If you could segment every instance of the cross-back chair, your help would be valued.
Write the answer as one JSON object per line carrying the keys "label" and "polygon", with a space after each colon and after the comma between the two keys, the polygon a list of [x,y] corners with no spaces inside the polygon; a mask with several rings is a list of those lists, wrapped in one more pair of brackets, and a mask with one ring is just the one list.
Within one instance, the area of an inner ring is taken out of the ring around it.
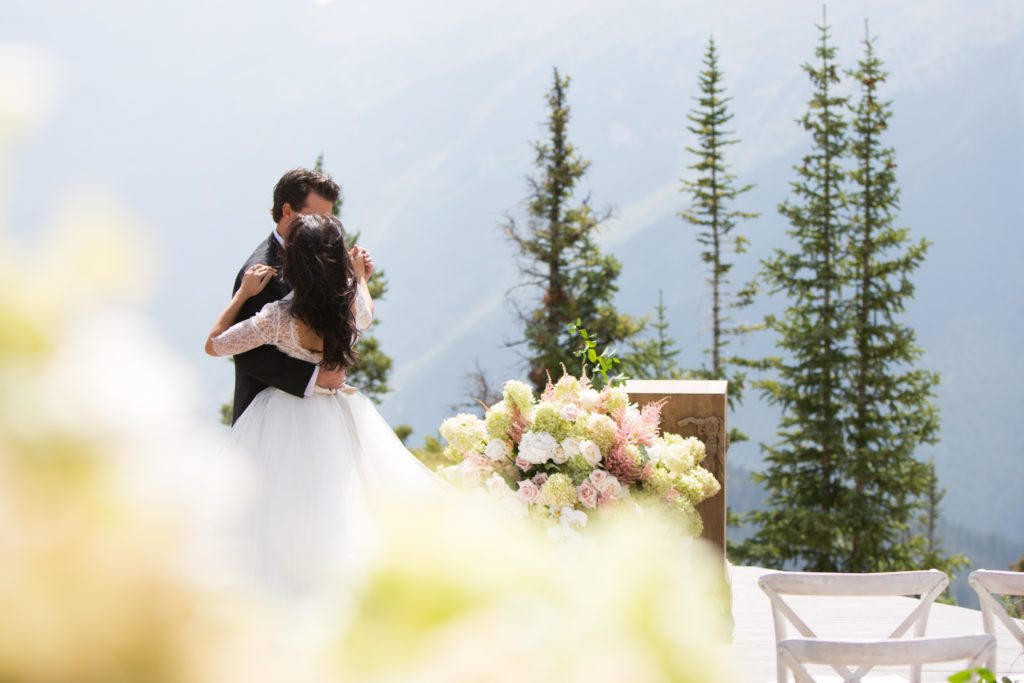
{"label": "cross-back chair", "polygon": [[[787,636],[787,625],[791,623],[804,639],[818,639],[817,635],[796,612],[783,596],[921,596],[907,617],[886,637],[891,640],[901,638],[913,627],[915,637],[925,636],[929,609],[934,601],[948,585],[949,579],[942,571],[932,570],[859,574],[847,573],[783,572],[768,573],[760,577],[759,584],[771,601],[776,642],[777,647]],[[841,665],[834,665],[833,669],[845,680],[860,680],[872,667],[872,663],[862,663],[854,672]],[[781,655],[777,650],[777,683],[783,683],[787,680],[786,667]],[[921,665],[917,664],[911,667],[911,682],[920,683]]]}

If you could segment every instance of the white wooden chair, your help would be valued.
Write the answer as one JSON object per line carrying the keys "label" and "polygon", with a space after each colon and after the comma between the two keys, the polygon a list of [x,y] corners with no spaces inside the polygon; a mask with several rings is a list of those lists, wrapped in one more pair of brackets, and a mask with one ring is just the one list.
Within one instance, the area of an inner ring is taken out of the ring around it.
{"label": "white wooden chair", "polygon": [[[787,624],[792,624],[805,639],[818,639],[817,635],[795,612],[782,596],[921,596],[911,613],[886,637],[890,639],[902,638],[913,625],[915,637],[924,637],[930,606],[950,582],[944,572],[933,570],[861,574],[797,572],[772,572],[759,577],[759,584],[771,601],[776,642],[777,647],[787,636]],[[870,663],[863,663],[855,672],[838,665],[832,667],[845,680],[860,680],[872,667]],[[777,650],[777,682],[783,683],[787,680],[786,667]],[[911,666],[911,682],[920,683],[921,669],[920,664]]]}
{"label": "white wooden chair", "polygon": [[[995,619],[997,618],[1024,649],[1024,631],[1021,627],[1021,622],[1010,617],[1003,604],[994,596],[998,595],[1011,596],[1024,596],[1024,572],[999,571],[980,569],[972,572],[969,577],[969,583],[978,595],[981,608],[984,631],[995,636]],[[996,653],[993,652],[987,666],[988,670],[996,672]]]}
{"label": "white wooden chair", "polygon": [[975,634],[954,637],[932,638],[908,638],[893,640],[858,642],[828,641],[815,639],[787,639],[778,644],[778,657],[783,666],[792,671],[797,683],[815,683],[803,664],[821,664],[830,665],[838,671],[848,671],[843,665],[860,666],[853,674],[844,674],[842,680],[846,683],[861,682],[861,672],[878,665],[896,666],[909,665],[919,670],[923,664],[964,660],[966,670],[978,667],[997,650],[995,637],[989,634]]}

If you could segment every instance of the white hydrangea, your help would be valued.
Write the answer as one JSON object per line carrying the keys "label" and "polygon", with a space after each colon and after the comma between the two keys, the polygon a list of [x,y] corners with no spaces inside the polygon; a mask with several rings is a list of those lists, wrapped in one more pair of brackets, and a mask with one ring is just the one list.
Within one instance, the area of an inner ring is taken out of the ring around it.
{"label": "white hydrangea", "polygon": [[519,457],[532,464],[541,464],[553,459],[559,449],[558,444],[554,437],[545,432],[527,432],[523,436],[519,446]]}
{"label": "white hydrangea", "polygon": [[475,449],[487,436],[486,423],[475,415],[467,414],[459,414],[454,417],[446,419],[441,425],[440,430],[442,437],[446,439],[455,451],[461,453]]}
{"label": "white hydrangea", "polygon": [[694,436],[685,438],[675,435],[667,435],[667,437],[659,438],[647,452],[653,462],[663,464],[669,471],[679,474],[685,473],[705,458],[705,447],[702,441]]}

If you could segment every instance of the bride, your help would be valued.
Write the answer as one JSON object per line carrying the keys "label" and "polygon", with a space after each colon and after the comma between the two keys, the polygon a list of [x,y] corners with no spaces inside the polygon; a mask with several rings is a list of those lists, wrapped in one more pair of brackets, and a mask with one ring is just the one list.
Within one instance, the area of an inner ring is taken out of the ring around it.
{"label": "bride", "polygon": [[[373,541],[374,495],[421,496],[440,492],[441,486],[432,473],[408,452],[369,399],[347,385],[302,399],[270,386],[259,393],[235,423],[229,436],[230,447],[250,457],[258,476],[257,489],[242,530],[245,559],[259,578],[287,592],[299,592],[330,583],[340,570],[353,565]],[[293,289],[287,297],[267,304],[255,316],[232,325],[246,300],[260,292],[278,271],[266,265],[256,265],[245,271],[240,288],[215,323],[204,348],[213,356],[233,355],[270,343],[290,356],[334,370],[350,368],[356,359],[353,345],[360,332],[372,323],[373,305],[368,289],[365,251],[345,249],[341,223],[331,216],[297,215],[290,227],[284,248],[283,276]]]}

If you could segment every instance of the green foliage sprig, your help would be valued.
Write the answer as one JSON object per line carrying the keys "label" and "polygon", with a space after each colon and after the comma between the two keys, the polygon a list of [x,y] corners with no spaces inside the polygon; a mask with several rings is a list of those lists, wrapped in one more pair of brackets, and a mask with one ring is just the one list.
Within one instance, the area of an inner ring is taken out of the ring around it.
{"label": "green foliage sprig", "polygon": [[589,367],[593,368],[595,381],[599,374],[601,378],[601,385],[619,386],[625,383],[627,376],[621,372],[609,378],[609,373],[615,366],[620,364],[620,359],[616,357],[616,350],[606,347],[599,355],[597,352],[598,338],[587,331],[582,325],[581,319],[577,318],[574,323],[568,325],[570,336],[579,335],[583,342],[582,347],[574,351],[572,355],[582,359],[581,373],[586,375]]}
{"label": "green foliage sprig", "polygon": [[[951,675],[947,680],[951,683],[966,683],[975,680],[974,675],[982,681],[995,683],[997,680],[996,676],[990,671],[984,668],[975,668],[958,672]],[[998,679],[999,683],[1015,683],[1004,675],[1001,679]]]}

